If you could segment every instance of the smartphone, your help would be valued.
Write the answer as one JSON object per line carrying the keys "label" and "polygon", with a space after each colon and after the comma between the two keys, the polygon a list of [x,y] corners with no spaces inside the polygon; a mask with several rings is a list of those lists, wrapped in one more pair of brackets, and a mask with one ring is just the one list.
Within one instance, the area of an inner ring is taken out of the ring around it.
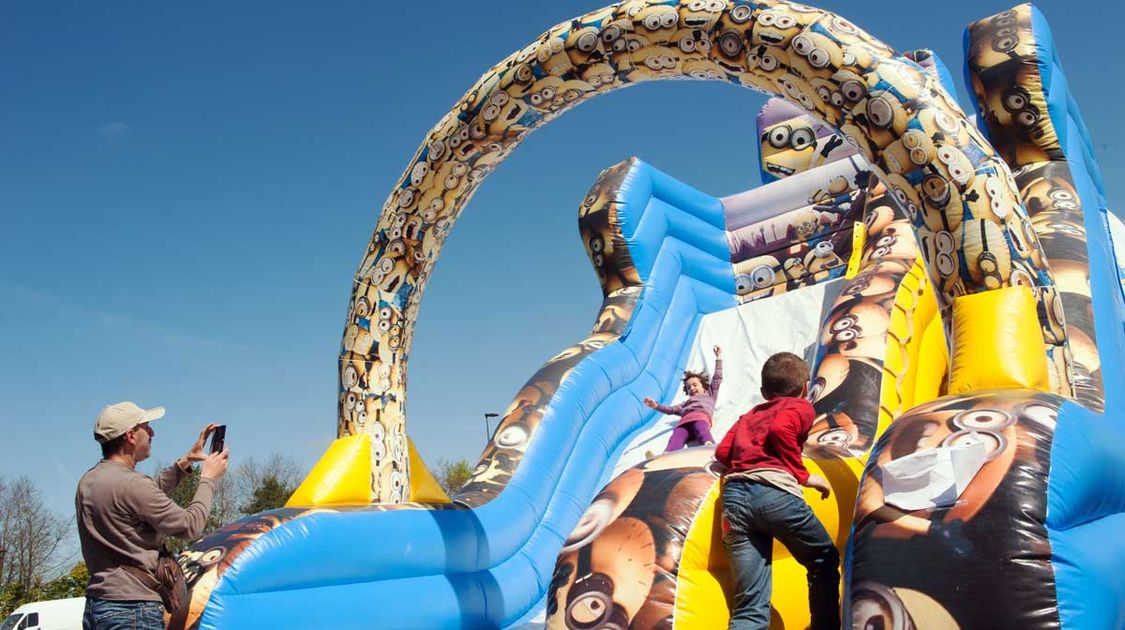
{"label": "smartphone", "polygon": [[217,453],[222,451],[224,447],[225,439],[226,425],[218,425],[213,430],[211,434],[211,444],[210,453]]}

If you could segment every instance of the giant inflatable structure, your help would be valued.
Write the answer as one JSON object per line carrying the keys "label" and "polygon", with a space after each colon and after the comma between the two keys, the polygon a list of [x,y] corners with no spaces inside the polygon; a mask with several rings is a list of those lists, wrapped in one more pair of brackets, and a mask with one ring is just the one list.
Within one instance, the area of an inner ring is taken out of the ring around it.
{"label": "giant inflatable structure", "polygon": [[[805,451],[806,466],[830,479],[831,498],[806,497],[844,553],[844,626],[860,628],[1125,628],[1125,227],[1109,210],[1089,137],[1041,13],[1025,4],[970,25],[965,34],[966,80],[975,98],[975,119],[960,107],[946,66],[925,49],[899,54],[841,16],[782,0],[628,0],[559,24],[490,69],[428,134],[387,201],[355,277],[341,353],[337,439],[285,508],[250,517],[210,534],[182,556],[193,594],[187,627],[511,628],[541,614],[552,628],[721,628],[727,623],[730,576],[721,545],[718,467],[708,446],[652,457],[675,422],[641,404],[646,395],[676,396],[681,370],[707,368],[712,344],[724,346],[725,378],[714,417],[719,434],[756,401],[758,367],[775,350],[803,351],[813,367],[810,395],[818,415]],[[519,389],[466,485],[450,498],[437,487],[405,434],[405,373],[418,304],[443,240],[481,181],[533,130],[591,97],[640,81],[683,78],[724,81],[774,94],[758,117],[763,187],[721,199],[707,195],[635,158],[603,170],[579,207],[579,229],[605,298],[590,335],[551,359]],[[987,460],[952,507],[905,511],[884,501],[885,465],[930,447],[984,443]],[[774,549],[774,626],[798,629],[808,623],[804,570],[778,546]]]}

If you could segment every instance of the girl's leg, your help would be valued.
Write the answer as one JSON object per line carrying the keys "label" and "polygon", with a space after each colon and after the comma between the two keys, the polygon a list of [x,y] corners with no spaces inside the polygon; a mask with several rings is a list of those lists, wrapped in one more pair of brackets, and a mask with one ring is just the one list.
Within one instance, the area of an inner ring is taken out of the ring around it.
{"label": "girl's leg", "polygon": [[683,428],[687,429],[688,435],[687,444],[691,446],[698,446],[714,442],[710,432],[710,427],[709,423],[703,420],[699,420],[684,425]]}
{"label": "girl's leg", "polygon": [[683,448],[689,436],[689,432],[686,426],[678,426],[673,431],[664,452],[666,453],[676,451]]}

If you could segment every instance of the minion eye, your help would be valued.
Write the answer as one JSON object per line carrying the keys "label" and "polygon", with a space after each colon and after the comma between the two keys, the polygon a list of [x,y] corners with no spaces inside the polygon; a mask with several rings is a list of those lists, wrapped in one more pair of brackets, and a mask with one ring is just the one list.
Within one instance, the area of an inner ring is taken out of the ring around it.
{"label": "minion eye", "polygon": [[953,257],[947,253],[939,253],[936,258],[936,263],[939,273],[944,277],[951,276],[955,269],[955,265]]}
{"label": "minion eye", "polygon": [[730,15],[731,19],[737,23],[744,23],[750,18],[752,11],[750,7],[745,5],[740,5],[731,10]]}
{"label": "minion eye", "polygon": [[823,68],[829,65],[830,61],[830,57],[827,51],[822,48],[813,48],[808,55],[808,58],[811,65],[816,68]]}
{"label": "minion eye", "polygon": [[761,14],[758,20],[758,24],[767,27],[772,27],[775,23],[775,15],[771,13],[766,12]]}
{"label": "minion eye", "polygon": [[497,435],[496,442],[499,446],[507,448],[515,448],[524,444],[528,438],[528,431],[523,427],[518,425],[514,425],[506,428]]}
{"label": "minion eye", "polygon": [[1023,126],[1028,127],[1034,126],[1039,120],[1039,114],[1037,110],[1030,108],[1019,112],[1016,117],[1017,123]]}
{"label": "minion eye", "polygon": [[[737,56],[741,51],[742,47],[742,43],[738,34],[731,32],[727,32],[720,36],[719,41],[719,46],[723,53],[730,57]],[[763,69],[765,62],[763,58]]]}
{"label": "minion eye", "polygon": [[660,28],[661,21],[660,20],[660,16],[656,15],[649,15],[644,18],[642,23],[645,28],[649,30],[656,30]]}
{"label": "minion eye", "polygon": [[787,29],[793,27],[796,23],[795,19],[790,16],[786,15],[781,15],[776,18],[775,22],[777,27],[783,29]]}
{"label": "minion eye", "polygon": [[803,56],[807,56],[813,49],[813,42],[809,36],[802,34],[792,40],[792,46],[794,51]]}
{"label": "minion eye", "polygon": [[813,144],[815,137],[811,129],[806,128],[802,128],[794,131],[791,135],[790,140],[790,144],[794,149],[801,150]]}
{"label": "minion eye", "polygon": [[1028,97],[1021,91],[1010,91],[1003,97],[1003,105],[1006,110],[1012,113],[1018,112],[1024,109],[1029,103]]}
{"label": "minion eye", "polygon": [[597,35],[592,32],[586,32],[579,37],[576,43],[578,50],[588,53],[593,51],[597,45],[598,39]]}
{"label": "minion eye", "polygon": [[935,245],[938,252],[952,252],[955,245],[954,238],[950,232],[942,230],[935,235]]}
{"label": "minion eye", "polygon": [[765,288],[773,285],[775,281],[775,275],[772,267],[765,265],[760,265],[751,272],[751,280],[755,289]]}
{"label": "minion eye", "polygon": [[809,391],[809,401],[816,401],[824,391],[826,384],[826,380],[822,377],[818,376],[813,382],[813,384]]}
{"label": "minion eye", "polygon": [[831,329],[835,334],[841,332],[854,328],[857,322],[856,316],[852,314],[848,314],[838,319],[832,324]]}
{"label": "minion eye", "polygon": [[748,274],[739,274],[736,278],[736,293],[739,295],[745,295],[753,289],[753,282],[752,277]]}
{"label": "minion eye", "polygon": [[1013,50],[1018,42],[1017,38],[1013,36],[998,38],[992,41],[991,47],[996,52],[1003,53],[1007,53]]}
{"label": "minion eye", "polygon": [[676,25],[678,21],[678,16],[675,12],[671,12],[664,15],[661,21],[661,25],[665,28],[670,28]]}
{"label": "minion eye", "polygon": [[603,31],[601,35],[602,42],[610,43],[617,39],[621,34],[621,29],[616,26],[610,26]]}
{"label": "minion eye", "polygon": [[831,23],[834,28],[845,34],[853,34],[857,33],[856,27],[848,21],[840,17],[834,17]]}
{"label": "minion eye", "polygon": [[761,57],[760,66],[764,71],[770,72],[778,68],[780,64],[777,58],[768,52]]}
{"label": "minion eye", "polygon": [[791,133],[791,129],[787,124],[770,130],[768,137],[768,140],[771,146],[775,148],[786,148],[789,144]]}
{"label": "minion eye", "polygon": [[846,100],[854,103],[859,101],[866,96],[866,88],[862,83],[854,79],[843,82],[841,89],[841,93]]}
{"label": "minion eye", "polygon": [[869,101],[868,108],[869,117],[873,124],[879,127],[888,127],[892,124],[894,116],[893,108],[886,96],[881,95]]}

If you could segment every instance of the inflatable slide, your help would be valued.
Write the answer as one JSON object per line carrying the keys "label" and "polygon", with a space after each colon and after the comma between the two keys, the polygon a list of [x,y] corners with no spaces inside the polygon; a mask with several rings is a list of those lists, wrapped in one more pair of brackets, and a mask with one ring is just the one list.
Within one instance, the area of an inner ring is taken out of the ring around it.
{"label": "inflatable slide", "polygon": [[[355,276],[341,350],[337,439],[285,507],[243,519],[208,535],[181,556],[193,599],[186,628],[507,628],[534,622],[554,628],[723,628],[729,619],[730,577],[721,541],[720,468],[709,445],[661,454],[675,420],[644,406],[644,397],[678,401],[683,370],[715,370],[712,346],[722,346],[724,364],[713,429],[718,437],[758,399],[758,369],[766,356],[781,349],[803,354],[813,368],[809,394],[818,415],[805,450],[806,466],[832,483],[832,497],[805,496],[843,552],[844,626],[860,628],[1125,628],[1125,367],[1125,228],[1108,210],[1091,143],[1041,12],[1026,4],[971,24],[965,33],[966,81],[975,97],[971,117],[955,100],[951,73],[926,49],[899,54],[840,15],[778,0],[627,0],[559,24],[490,69],[428,134],[389,197]],[[417,308],[443,241],[480,182],[533,130],[588,98],[631,84],[662,79],[720,80],[774,94],[758,116],[763,187],[715,198],[635,158],[604,169],[579,205],[579,230],[605,297],[589,335],[549,360],[517,391],[466,485],[449,498],[437,486],[406,434],[405,376]],[[888,463],[934,447],[981,444],[985,461],[952,506],[904,511],[884,499]],[[778,545],[774,551],[773,628],[804,628],[808,622],[804,570]]]}

